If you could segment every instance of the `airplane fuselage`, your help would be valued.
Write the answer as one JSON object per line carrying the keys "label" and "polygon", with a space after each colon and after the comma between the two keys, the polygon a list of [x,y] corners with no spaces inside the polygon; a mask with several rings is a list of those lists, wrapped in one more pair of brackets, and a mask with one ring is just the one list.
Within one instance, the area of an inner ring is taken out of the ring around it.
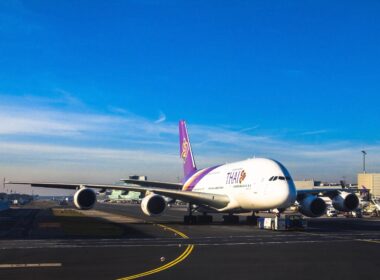
{"label": "airplane fuselage", "polygon": [[280,163],[271,159],[259,158],[247,160],[199,170],[185,181],[183,190],[188,191],[227,195],[230,199],[230,203],[224,209],[217,209],[224,212],[245,211],[253,211],[266,210],[278,208],[286,208],[290,206],[295,202],[297,194],[294,183],[287,169]]}

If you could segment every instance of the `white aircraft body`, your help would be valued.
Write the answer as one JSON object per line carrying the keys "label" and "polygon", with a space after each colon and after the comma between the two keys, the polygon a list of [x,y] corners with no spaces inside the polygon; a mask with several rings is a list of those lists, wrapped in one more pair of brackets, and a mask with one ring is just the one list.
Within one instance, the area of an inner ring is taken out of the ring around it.
{"label": "white aircraft body", "polygon": [[[221,212],[238,211],[245,210],[249,211],[266,210],[278,208],[287,208],[295,202],[297,193],[293,182],[287,170],[279,163],[269,159],[258,158],[248,160],[200,170],[190,177],[185,183],[183,187],[184,192],[190,190],[196,193],[205,193],[226,196],[228,202],[224,208],[217,209]],[[200,180],[195,184],[191,183]],[[278,178],[275,180],[268,180],[273,179]]]}
{"label": "white aircraft body", "polygon": [[351,211],[357,208],[359,204],[357,196],[342,189],[338,190],[329,188],[325,189],[316,189],[297,191],[289,172],[282,164],[275,160],[263,158],[258,158],[197,170],[185,122],[180,120],[179,124],[180,144],[180,156],[183,160],[184,178],[181,183],[171,183],[122,179],[126,184],[122,186],[114,185],[76,184],[54,183],[40,183],[10,182],[14,184],[30,184],[34,187],[60,188],[77,190],[74,196],[74,203],[78,209],[90,209],[96,204],[96,194],[93,188],[105,191],[109,189],[128,190],[142,192],[145,196],[141,203],[142,211],[149,216],[159,216],[165,211],[169,198],[173,200],[179,200],[189,203],[189,213],[185,218],[185,222],[193,223],[197,220],[193,216],[194,209],[202,213],[225,213],[229,214],[277,209],[282,210],[291,206],[297,201],[299,211],[309,217],[319,217],[326,213],[326,203],[320,196],[328,196],[332,201],[334,208],[340,211]]}

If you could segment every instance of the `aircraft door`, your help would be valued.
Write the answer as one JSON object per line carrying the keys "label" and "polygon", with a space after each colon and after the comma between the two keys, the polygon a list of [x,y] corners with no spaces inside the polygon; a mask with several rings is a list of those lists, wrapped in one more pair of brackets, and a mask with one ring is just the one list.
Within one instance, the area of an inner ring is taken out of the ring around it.
{"label": "aircraft door", "polygon": [[269,187],[269,182],[263,177],[264,178],[260,178],[256,184],[255,189],[257,194],[263,196],[267,195],[267,191]]}

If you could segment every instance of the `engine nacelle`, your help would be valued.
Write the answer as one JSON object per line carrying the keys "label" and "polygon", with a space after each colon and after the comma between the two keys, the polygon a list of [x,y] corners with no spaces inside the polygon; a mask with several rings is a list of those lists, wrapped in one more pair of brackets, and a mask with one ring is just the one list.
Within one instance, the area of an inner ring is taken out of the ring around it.
{"label": "engine nacelle", "polygon": [[142,210],[146,215],[151,216],[159,216],[165,211],[167,204],[166,200],[162,196],[152,193],[144,198],[141,203],[141,206]]}
{"label": "engine nacelle", "polygon": [[299,202],[299,212],[308,217],[314,217],[312,218],[323,216],[326,212],[326,204],[324,200],[322,198],[311,195],[309,195],[300,201]]}
{"label": "engine nacelle", "polygon": [[81,188],[75,193],[73,201],[74,201],[74,204],[78,209],[83,210],[88,210],[93,208],[97,200],[95,191],[91,189],[87,188]]}
{"label": "engine nacelle", "polygon": [[334,196],[331,200],[332,200],[332,204],[335,209],[339,211],[345,212],[349,212],[355,210],[359,205],[359,198],[354,194],[346,192],[343,192],[338,195]]}

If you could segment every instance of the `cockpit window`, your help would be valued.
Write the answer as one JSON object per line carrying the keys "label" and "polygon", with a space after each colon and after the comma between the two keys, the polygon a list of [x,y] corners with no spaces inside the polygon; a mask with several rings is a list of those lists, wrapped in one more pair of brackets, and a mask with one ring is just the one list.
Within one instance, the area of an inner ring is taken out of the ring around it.
{"label": "cockpit window", "polygon": [[286,181],[290,181],[292,180],[290,176],[273,176],[269,178],[269,181],[274,181],[279,180]]}

